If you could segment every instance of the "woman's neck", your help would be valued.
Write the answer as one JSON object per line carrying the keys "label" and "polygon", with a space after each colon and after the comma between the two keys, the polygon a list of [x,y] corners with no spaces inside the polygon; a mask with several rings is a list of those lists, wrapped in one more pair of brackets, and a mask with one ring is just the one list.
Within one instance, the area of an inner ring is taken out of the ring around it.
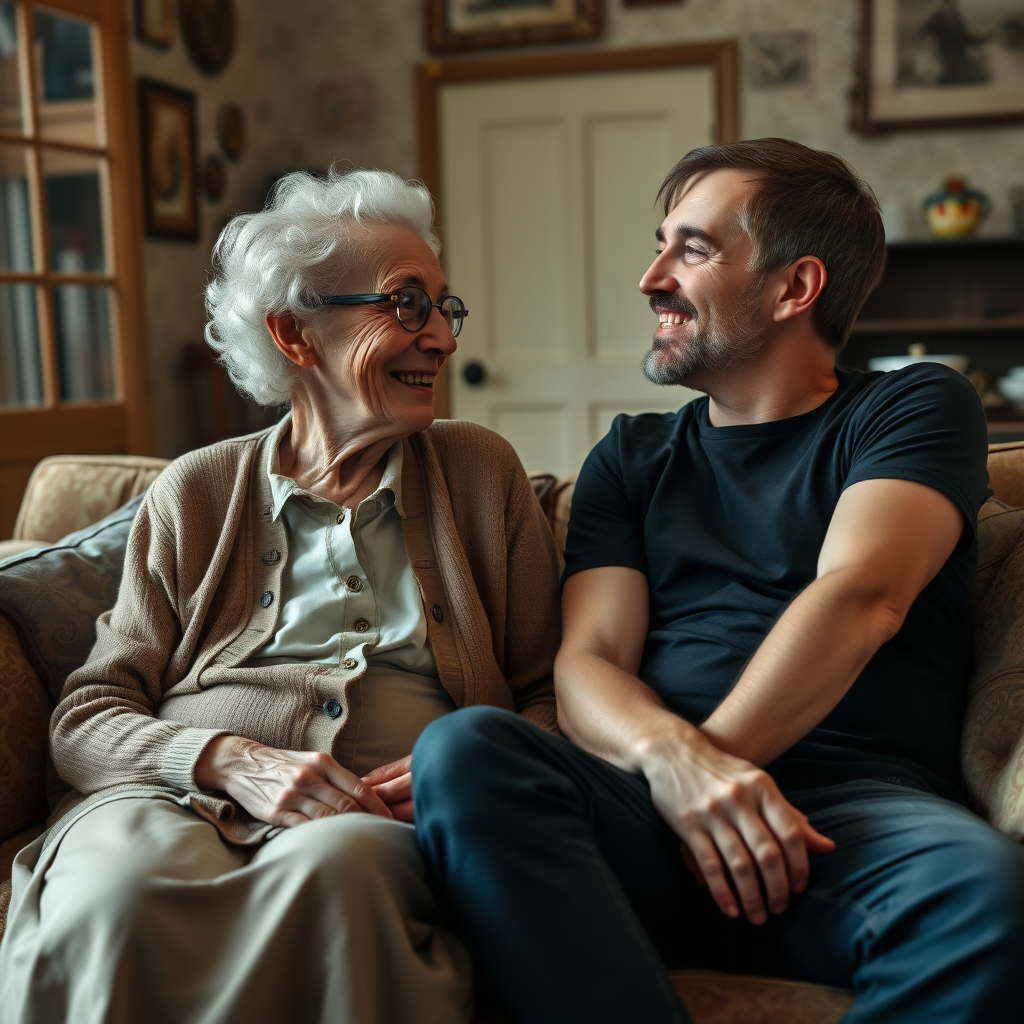
{"label": "woman's neck", "polygon": [[370,424],[334,422],[316,412],[306,396],[293,394],[291,427],[279,446],[279,463],[282,474],[291,477],[300,486],[341,506],[354,508],[379,487],[386,464],[385,460],[388,450],[400,439],[388,425],[377,422]]}

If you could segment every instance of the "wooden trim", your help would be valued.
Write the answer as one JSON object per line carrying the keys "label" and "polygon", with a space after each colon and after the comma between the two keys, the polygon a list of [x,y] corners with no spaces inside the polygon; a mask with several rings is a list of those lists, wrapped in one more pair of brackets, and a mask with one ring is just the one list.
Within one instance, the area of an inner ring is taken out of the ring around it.
{"label": "wooden trim", "polygon": [[125,451],[126,421],[126,410],[122,402],[61,404],[55,408],[27,407],[0,410],[0,430],[4,437],[18,437],[17,461],[37,460],[54,453],[116,453]]}
{"label": "wooden trim", "polygon": [[[417,139],[420,177],[434,198],[436,230],[443,243],[444,199],[442,188],[439,100],[440,88],[446,84],[579,74],[589,74],[710,65],[715,71],[716,112],[716,143],[723,144],[736,141],[739,134],[738,48],[734,39],[651,48],[589,51],[585,53],[562,52],[529,56],[424,62],[416,68]],[[435,382],[434,410],[438,417],[445,418],[450,414],[450,385],[447,364]]]}
{"label": "wooden trim", "polygon": [[105,11],[103,40],[106,81],[106,130],[109,143],[110,179],[117,184],[117,194],[108,195],[113,233],[109,243],[111,262],[117,277],[115,292],[119,314],[115,319],[115,356],[120,364],[120,396],[124,403],[128,453],[151,454],[153,450],[153,426],[150,414],[147,337],[144,302],[145,290],[142,254],[142,200],[141,173],[137,157],[140,145],[136,128],[138,121],[129,58],[130,25],[126,5],[120,0],[104,0]]}
{"label": "wooden trim", "polygon": [[7,131],[0,131],[0,143],[18,145],[40,149],[52,149],[94,156],[102,158],[107,155],[108,150],[106,146],[81,143],[38,135],[33,137]]}
{"label": "wooden trim", "polygon": [[37,272],[0,270],[0,284],[6,284],[27,283],[45,285],[51,284],[56,285],[76,284],[91,285],[115,284],[115,275],[83,272],[79,273],[63,273],[56,271],[41,271]]}

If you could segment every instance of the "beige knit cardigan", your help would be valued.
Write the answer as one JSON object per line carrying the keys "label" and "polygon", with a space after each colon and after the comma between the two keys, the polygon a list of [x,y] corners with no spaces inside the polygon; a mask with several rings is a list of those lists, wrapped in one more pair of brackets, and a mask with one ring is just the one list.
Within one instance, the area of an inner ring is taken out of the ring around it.
{"label": "beige knit cardigan", "polygon": [[[67,811],[142,791],[181,803],[217,825],[225,839],[238,843],[259,841],[271,829],[219,794],[201,793],[192,774],[200,754],[212,738],[228,731],[278,748],[331,750],[348,717],[345,685],[337,666],[306,664],[242,667],[269,639],[276,627],[282,571],[287,558],[287,536],[282,520],[273,521],[267,467],[270,448],[284,432],[281,425],[255,435],[223,442],[181,457],[163,472],[147,493],[131,530],[117,603],[97,622],[97,640],[86,664],[69,677],[51,721],[51,755],[59,773],[74,789],[50,818],[68,824]],[[556,728],[551,668],[560,637],[556,554],[551,534],[523,469],[509,443],[485,428],[460,421],[440,421],[405,440],[402,480],[404,542],[427,609],[428,634],[441,682],[458,707],[484,703],[515,710],[545,728]],[[342,703],[343,714],[334,720],[323,713],[323,702],[333,697]]]}

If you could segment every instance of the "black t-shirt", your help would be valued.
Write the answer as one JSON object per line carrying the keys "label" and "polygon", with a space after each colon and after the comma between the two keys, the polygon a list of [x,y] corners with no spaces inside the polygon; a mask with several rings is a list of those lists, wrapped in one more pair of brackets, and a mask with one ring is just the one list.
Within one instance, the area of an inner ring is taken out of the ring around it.
{"label": "black t-shirt", "polygon": [[651,619],[639,674],[677,714],[698,725],[715,710],[790,600],[815,578],[818,558],[837,501],[845,488],[867,478],[900,478],[927,484],[950,498],[962,512],[965,528],[955,552],[914,603],[899,633],[876,653],[845,697],[815,729],[769,767],[784,788],[829,784],[856,778],[886,778],[956,796],[960,786],[959,741],[972,659],[970,623],[972,584],[977,561],[976,516],[987,495],[987,431],[983,409],[971,383],[954,371],[930,362],[889,373],[839,372],[837,392],[812,412],[779,421],[717,428],[710,425],[707,397],[694,400],[677,413],[617,417],[610,431],[588,456],[574,492],[566,548],[565,576],[598,566],[628,566],[642,571],[649,580]]}

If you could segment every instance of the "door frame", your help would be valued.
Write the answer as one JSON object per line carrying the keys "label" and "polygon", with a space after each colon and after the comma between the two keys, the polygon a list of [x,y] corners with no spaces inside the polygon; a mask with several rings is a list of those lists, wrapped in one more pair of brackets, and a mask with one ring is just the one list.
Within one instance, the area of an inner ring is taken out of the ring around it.
{"label": "door frame", "polygon": [[[417,67],[416,86],[419,174],[434,199],[436,230],[443,243],[444,199],[442,185],[440,123],[440,90],[446,84],[624,71],[635,71],[710,65],[714,72],[715,90],[715,142],[720,145],[735,141],[739,132],[738,48],[734,38],[716,41],[648,48],[543,54],[534,56],[424,62]],[[446,364],[435,382],[434,409],[439,419],[450,416],[450,388]]]}

